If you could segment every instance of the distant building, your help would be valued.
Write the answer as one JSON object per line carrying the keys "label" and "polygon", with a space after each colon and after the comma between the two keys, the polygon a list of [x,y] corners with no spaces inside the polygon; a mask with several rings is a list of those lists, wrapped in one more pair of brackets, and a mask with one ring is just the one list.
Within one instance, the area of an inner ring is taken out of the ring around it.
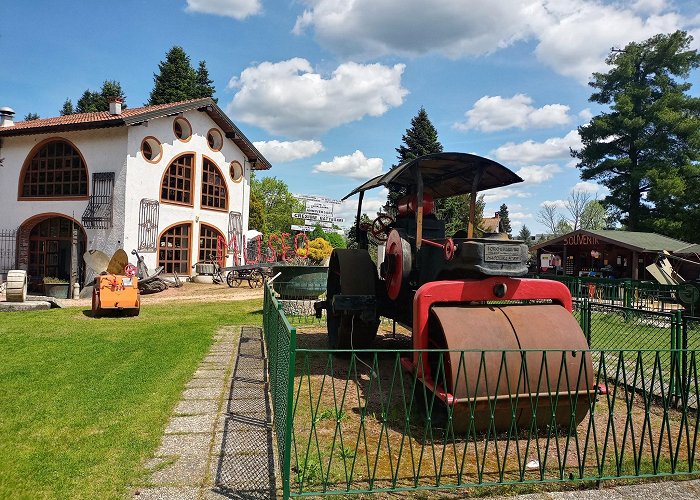
{"label": "distant building", "polygon": [[[0,108],[0,157],[4,157],[0,179],[0,276],[13,268],[26,269],[34,284],[46,276],[68,278],[70,271],[72,232],[76,228],[80,257],[86,249],[100,250],[111,256],[116,249],[137,250],[150,268],[164,266],[166,274],[190,275],[194,263],[221,249],[221,242],[243,235],[248,228],[250,170],[263,170],[272,167],[211,98],[206,98],[155,106],[123,109],[119,100],[111,102],[109,111],[71,115],[14,123],[12,109]],[[81,283],[90,278],[79,257]],[[233,256],[221,256],[222,263],[233,264]]]}
{"label": "distant building", "polygon": [[537,251],[537,272],[563,275],[642,279],[654,279],[645,268],[654,262],[662,251],[673,253],[690,246],[689,243],[653,233],[612,230],[577,230],[545,241],[539,241],[531,247],[531,251]]}

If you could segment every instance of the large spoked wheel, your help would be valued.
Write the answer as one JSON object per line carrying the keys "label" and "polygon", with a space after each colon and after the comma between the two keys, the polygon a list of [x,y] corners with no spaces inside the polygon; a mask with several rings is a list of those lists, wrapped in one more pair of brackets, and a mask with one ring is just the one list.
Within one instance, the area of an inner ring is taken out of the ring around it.
{"label": "large spoked wheel", "polygon": [[259,271],[255,270],[253,272],[252,270],[249,280],[249,286],[252,288],[257,288],[261,287],[263,283],[263,279],[262,275]]}
{"label": "large spoked wheel", "polygon": [[226,281],[229,287],[237,287],[241,284],[241,280],[238,276],[238,273],[235,271],[229,271],[228,275],[227,273]]}
{"label": "large spoked wheel", "polygon": [[369,295],[376,296],[376,270],[366,250],[334,250],[330,258],[327,285],[327,301],[328,305],[327,324],[329,344],[331,349],[365,349],[370,347],[376,336],[379,324],[379,317],[369,319],[358,312],[339,311],[335,313],[332,309],[333,297],[338,294],[349,295]]}

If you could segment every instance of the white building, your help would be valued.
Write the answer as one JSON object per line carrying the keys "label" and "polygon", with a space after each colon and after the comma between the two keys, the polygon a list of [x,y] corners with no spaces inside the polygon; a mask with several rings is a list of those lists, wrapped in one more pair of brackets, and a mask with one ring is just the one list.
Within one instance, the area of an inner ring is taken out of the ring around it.
{"label": "white building", "polygon": [[[117,249],[138,250],[150,269],[163,265],[167,274],[190,275],[194,263],[221,249],[221,243],[244,233],[248,228],[250,170],[265,170],[271,166],[212,99],[206,98],[155,106],[122,109],[120,102],[111,102],[109,112],[86,113],[14,123],[12,110],[0,107],[0,158],[4,158],[0,171],[0,276],[11,268],[27,269],[31,282],[39,282],[45,275],[68,279],[70,271],[72,228],[77,227],[79,256],[87,249],[98,249],[110,255]],[[90,278],[79,261],[81,281]],[[233,266],[233,258],[230,252],[222,263]]]}

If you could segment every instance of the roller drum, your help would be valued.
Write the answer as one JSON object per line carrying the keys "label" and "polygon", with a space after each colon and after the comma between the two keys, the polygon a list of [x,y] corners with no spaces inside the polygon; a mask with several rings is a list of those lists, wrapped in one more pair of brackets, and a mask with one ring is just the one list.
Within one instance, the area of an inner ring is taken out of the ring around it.
{"label": "roller drum", "polygon": [[7,273],[6,286],[6,300],[9,302],[23,302],[26,300],[27,290],[27,275],[25,270],[11,270]]}
{"label": "roller drum", "polygon": [[[474,416],[473,429],[477,432],[489,430],[508,431],[515,420],[518,429],[543,428],[550,425],[565,426],[578,424],[588,412],[590,399],[593,395],[594,375],[588,346],[584,335],[572,314],[559,305],[532,305],[475,306],[465,305],[439,305],[432,308],[430,322],[431,347],[455,350],[444,354],[444,370],[437,371],[436,357],[432,358],[431,367],[436,384],[454,397],[453,426],[458,433],[470,430],[470,418]],[[493,426],[490,418],[493,411]]]}

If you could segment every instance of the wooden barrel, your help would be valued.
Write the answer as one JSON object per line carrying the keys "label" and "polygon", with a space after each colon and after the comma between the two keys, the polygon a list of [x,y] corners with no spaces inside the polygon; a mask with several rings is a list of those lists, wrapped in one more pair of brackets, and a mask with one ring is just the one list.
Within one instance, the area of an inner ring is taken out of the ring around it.
{"label": "wooden barrel", "polygon": [[23,302],[26,300],[27,290],[27,275],[25,270],[10,270],[7,275],[6,290],[6,300],[9,302]]}

